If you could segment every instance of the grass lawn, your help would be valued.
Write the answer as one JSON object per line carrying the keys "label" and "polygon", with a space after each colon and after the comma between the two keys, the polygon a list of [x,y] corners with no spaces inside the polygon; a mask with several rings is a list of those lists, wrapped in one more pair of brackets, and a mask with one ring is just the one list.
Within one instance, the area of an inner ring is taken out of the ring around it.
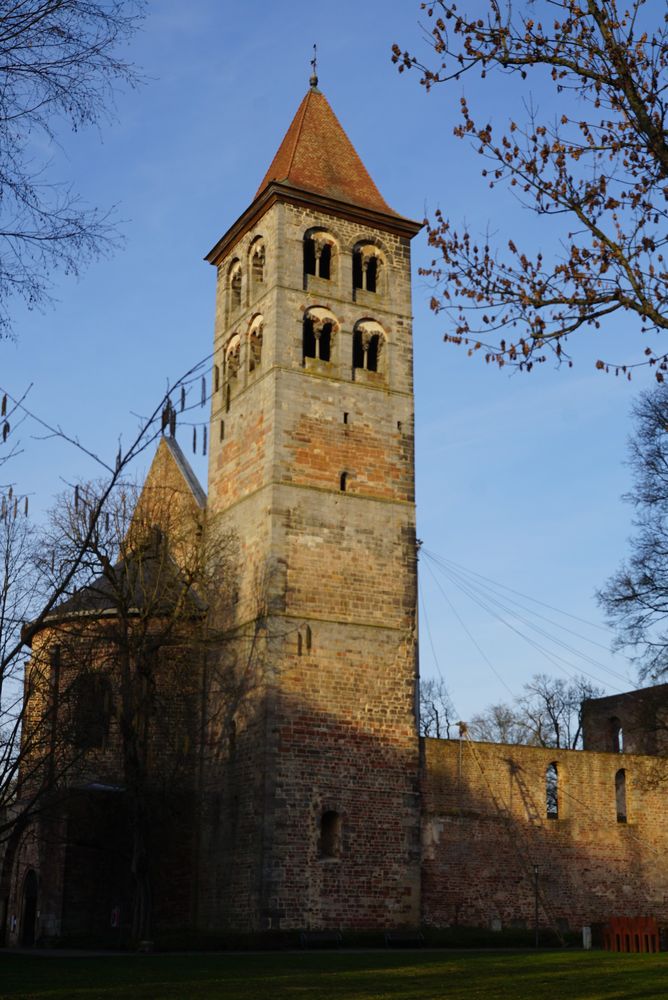
{"label": "grass lawn", "polygon": [[48,998],[54,1000],[158,1000],[175,997],[181,1000],[294,1000],[514,1000],[664,1000],[668,995],[668,953],[653,955],[619,955],[597,952],[454,952],[425,950],[407,952],[235,953],[211,955],[137,955],[82,958],[0,953],[0,998]]}

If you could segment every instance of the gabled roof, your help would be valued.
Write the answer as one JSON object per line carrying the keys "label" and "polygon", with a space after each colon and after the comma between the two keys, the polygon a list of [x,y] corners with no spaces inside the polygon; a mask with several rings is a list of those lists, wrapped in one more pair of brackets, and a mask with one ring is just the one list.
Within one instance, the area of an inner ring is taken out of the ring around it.
{"label": "gabled roof", "polygon": [[183,452],[175,438],[170,435],[162,438],[162,441],[172,456],[178,469],[189,488],[195,502],[200,509],[206,509],[207,498],[205,493]]}
{"label": "gabled roof", "polygon": [[46,621],[47,625],[82,614],[97,615],[107,612],[122,613],[150,613],[153,617],[168,616],[180,605],[183,617],[201,614],[206,610],[206,603],[186,579],[169,552],[167,541],[157,527],[149,533],[141,546],[91,582],[77,591],[69,598],[56,605]]}
{"label": "gabled roof", "polygon": [[313,86],[305,96],[256,194],[256,199],[272,181],[288,184],[293,187],[386,214],[396,215],[382,197],[324,95]]}

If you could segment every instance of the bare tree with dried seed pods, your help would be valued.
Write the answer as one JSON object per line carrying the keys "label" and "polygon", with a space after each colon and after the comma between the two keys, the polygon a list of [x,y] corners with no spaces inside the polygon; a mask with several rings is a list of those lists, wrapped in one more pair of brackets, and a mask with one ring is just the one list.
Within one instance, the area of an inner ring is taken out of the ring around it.
{"label": "bare tree with dried seed pods", "polygon": [[[431,265],[422,272],[434,281],[433,310],[447,313],[453,323],[443,337],[500,366],[511,364],[526,372],[550,357],[571,365],[570,339],[584,327],[599,328],[606,317],[619,312],[635,320],[636,342],[630,341],[626,359],[598,358],[595,367],[630,376],[632,368],[649,364],[662,382],[668,369],[668,358],[663,341],[649,335],[668,330],[668,268],[665,257],[668,238],[668,154],[666,119],[668,92],[668,16],[663,5],[634,0],[625,8],[613,0],[539,0],[513,5],[489,0],[460,9],[449,0],[421,4],[429,19],[428,35],[434,58],[424,62],[395,44],[392,56],[400,71],[417,68],[428,91],[478,72],[483,78],[518,74],[552,88],[564,110],[551,121],[542,119],[527,101],[522,121],[519,111],[500,132],[462,96],[455,135],[470,140],[484,159],[483,175],[491,187],[506,186],[538,215],[564,222],[555,250],[544,255],[510,235],[496,247],[491,238],[476,239],[467,227],[458,227],[440,210],[427,223],[429,242],[435,253]],[[480,16],[468,12],[479,6]]]}

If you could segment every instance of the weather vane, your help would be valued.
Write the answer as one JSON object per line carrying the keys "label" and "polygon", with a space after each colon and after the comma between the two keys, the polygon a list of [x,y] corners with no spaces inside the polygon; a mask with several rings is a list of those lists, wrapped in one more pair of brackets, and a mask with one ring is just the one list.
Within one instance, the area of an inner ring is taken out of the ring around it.
{"label": "weather vane", "polygon": [[315,43],[313,46],[313,57],[310,63],[312,70],[312,74],[310,78],[310,84],[312,88],[317,88],[318,84],[317,67],[317,46]]}

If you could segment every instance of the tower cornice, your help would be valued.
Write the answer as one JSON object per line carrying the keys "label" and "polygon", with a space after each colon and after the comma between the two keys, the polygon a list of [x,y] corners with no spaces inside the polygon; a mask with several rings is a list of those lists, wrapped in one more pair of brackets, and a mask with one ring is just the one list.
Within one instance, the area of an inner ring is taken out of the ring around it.
{"label": "tower cornice", "polygon": [[204,259],[213,265],[218,265],[244,235],[253,228],[261,217],[277,202],[289,203],[301,207],[310,207],[327,214],[368,227],[379,229],[411,240],[422,229],[423,223],[393,213],[385,213],[299,188],[285,182],[273,181],[257,196],[251,204],[206,255]]}

